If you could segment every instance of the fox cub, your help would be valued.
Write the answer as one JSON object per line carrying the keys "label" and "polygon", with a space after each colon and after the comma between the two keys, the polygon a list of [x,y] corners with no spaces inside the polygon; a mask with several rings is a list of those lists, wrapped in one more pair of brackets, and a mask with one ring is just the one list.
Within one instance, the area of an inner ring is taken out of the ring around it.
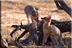
{"label": "fox cub", "polygon": [[33,20],[36,20],[38,23],[39,19],[38,21],[39,17],[39,14],[37,10],[32,6],[31,5],[27,5],[24,9],[25,12],[27,17],[28,22],[28,26],[30,24],[29,17],[30,16],[33,24]]}
{"label": "fox cub", "polygon": [[54,25],[50,25],[51,21],[51,16],[47,17],[41,18],[44,22],[43,27],[43,35],[44,33],[42,45],[45,45],[43,44],[47,42],[47,38],[50,36],[53,42],[54,46],[56,45],[57,47],[61,41],[62,37],[61,31],[55,26]]}

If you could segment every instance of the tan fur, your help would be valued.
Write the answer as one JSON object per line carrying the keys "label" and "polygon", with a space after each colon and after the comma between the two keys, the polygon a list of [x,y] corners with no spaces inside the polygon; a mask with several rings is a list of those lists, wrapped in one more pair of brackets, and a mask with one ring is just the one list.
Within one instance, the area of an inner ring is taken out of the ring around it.
{"label": "tan fur", "polygon": [[50,36],[53,42],[53,44],[58,46],[59,44],[59,39],[60,41],[62,37],[61,32],[56,26],[52,25],[50,25],[51,19],[48,19],[47,17],[43,19],[44,21],[43,28],[44,38],[43,36],[43,41],[42,45],[45,45],[43,44],[47,42],[47,38]]}

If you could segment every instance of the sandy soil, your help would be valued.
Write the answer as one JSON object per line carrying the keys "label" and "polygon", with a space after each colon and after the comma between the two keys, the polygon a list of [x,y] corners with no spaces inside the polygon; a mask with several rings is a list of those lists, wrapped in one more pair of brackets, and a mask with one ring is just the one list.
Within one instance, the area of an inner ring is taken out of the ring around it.
{"label": "sandy soil", "polygon": [[[33,2],[31,1],[30,3],[25,1],[21,2],[15,1],[17,2],[8,1],[4,2],[6,1],[2,1],[1,4],[1,33],[2,37],[6,39],[7,37],[9,39],[9,43],[10,42],[14,41],[15,37],[19,37],[24,30],[20,31],[21,30],[16,31],[13,35],[13,38],[10,37],[10,34],[15,28],[10,27],[15,24],[17,25],[18,24],[19,26],[21,21],[23,24],[23,25],[27,24],[27,20],[26,15],[24,12],[24,7],[27,5],[31,5],[35,7],[38,7],[39,8],[38,13],[39,11],[39,17],[41,17],[38,19],[42,20],[40,18],[43,17],[48,16],[49,13],[52,17],[52,19],[58,20],[61,21],[71,20],[71,18],[66,12],[62,10],[58,10],[56,7],[55,3],[53,1],[45,2]],[[62,33],[62,37],[65,39],[63,40],[65,43],[66,39],[66,37],[69,39],[67,40],[69,45],[71,42],[71,33],[69,32],[65,32],[67,33]],[[28,32],[25,36],[20,39],[21,40],[25,39],[26,38],[27,38],[29,33]],[[71,7],[71,2],[69,1],[64,1],[69,5],[67,6]],[[66,35],[66,36],[65,37],[65,35]]]}

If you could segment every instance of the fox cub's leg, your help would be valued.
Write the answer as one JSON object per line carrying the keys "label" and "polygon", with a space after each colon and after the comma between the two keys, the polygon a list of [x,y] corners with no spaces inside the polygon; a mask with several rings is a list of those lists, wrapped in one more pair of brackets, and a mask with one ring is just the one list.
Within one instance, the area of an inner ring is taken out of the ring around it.
{"label": "fox cub's leg", "polygon": [[33,22],[34,19],[31,15],[31,21]]}
{"label": "fox cub's leg", "polygon": [[52,35],[51,38],[53,42],[53,46],[55,46],[55,39]]}
{"label": "fox cub's leg", "polygon": [[45,36],[44,34],[43,39],[42,46],[44,46],[45,40]]}
{"label": "fox cub's leg", "polygon": [[55,36],[56,44],[57,47],[59,44],[58,40],[58,36]]}
{"label": "fox cub's leg", "polygon": [[45,44],[47,40],[47,34],[44,33],[43,40],[42,46],[44,46],[44,42]]}
{"label": "fox cub's leg", "polygon": [[44,43],[46,43],[47,42],[48,34],[43,35],[45,36],[45,40]]}
{"label": "fox cub's leg", "polygon": [[29,15],[27,14],[26,13],[27,17],[28,25],[28,27],[30,23],[29,20]]}
{"label": "fox cub's leg", "polygon": [[51,35],[47,33],[44,33],[43,41],[42,45],[45,45],[43,44],[47,42],[47,38]]}

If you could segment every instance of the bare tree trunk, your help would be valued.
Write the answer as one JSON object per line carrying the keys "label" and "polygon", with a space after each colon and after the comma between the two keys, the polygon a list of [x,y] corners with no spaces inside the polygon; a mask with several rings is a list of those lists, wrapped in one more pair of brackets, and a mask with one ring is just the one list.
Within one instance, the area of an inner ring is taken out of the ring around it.
{"label": "bare tree trunk", "polygon": [[61,9],[65,11],[71,16],[71,11],[72,9],[62,0],[54,0],[55,3],[59,10],[60,9]]}

